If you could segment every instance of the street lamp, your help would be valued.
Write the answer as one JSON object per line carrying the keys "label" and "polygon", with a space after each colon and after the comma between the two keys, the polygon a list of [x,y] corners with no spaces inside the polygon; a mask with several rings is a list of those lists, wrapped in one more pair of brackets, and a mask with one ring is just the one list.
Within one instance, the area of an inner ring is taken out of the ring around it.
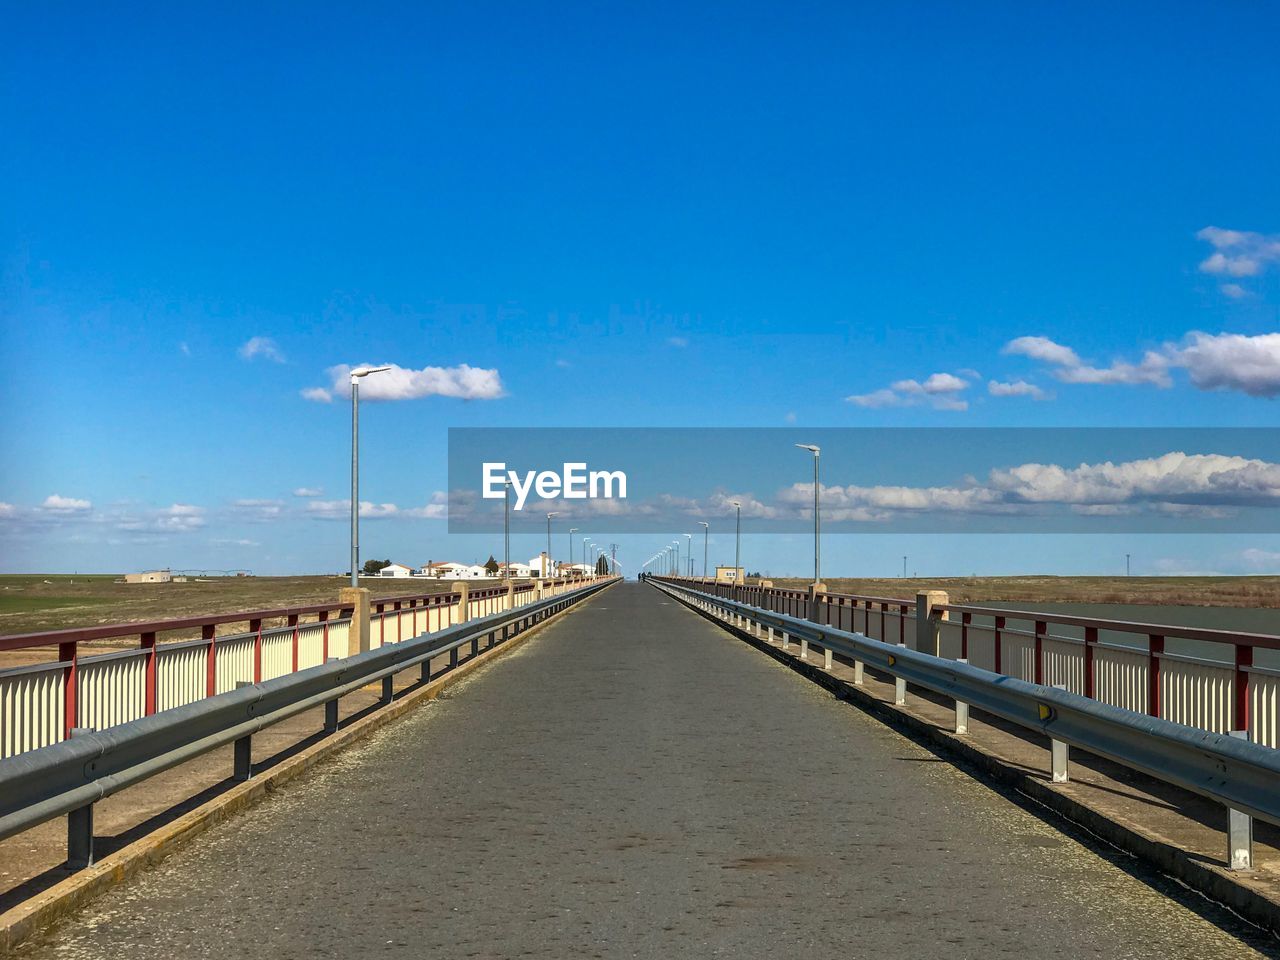
{"label": "street lamp", "polygon": [[708,552],[709,530],[709,523],[705,521],[698,521],[698,523],[704,527],[704,553],[703,576],[704,582],[707,578],[707,562]]}
{"label": "street lamp", "polygon": [[680,577],[680,572],[679,547],[679,542],[678,538],[672,541],[673,547],[673,576]]}
{"label": "street lamp", "polygon": [[820,522],[819,479],[820,447],[816,445],[796,443],[796,447],[810,451],[813,455],[814,471],[814,530],[815,542],[814,547],[815,553],[814,560],[815,564],[814,583],[815,588],[821,583],[820,576]]}
{"label": "street lamp", "polygon": [[557,512],[550,512],[546,514],[547,522],[547,549],[543,565],[543,575],[544,579],[550,576],[551,554],[551,519],[559,515]]}
{"label": "street lamp", "polygon": [[352,408],[352,456],[351,479],[351,533],[350,537],[351,565],[351,587],[358,587],[359,539],[358,513],[359,509],[358,484],[359,477],[358,464],[358,413],[359,379],[374,373],[390,370],[389,366],[356,368],[350,372],[350,377]]}
{"label": "street lamp", "polygon": [[687,561],[689,569],[689,576],[692,580],[693,574],[692,540],[694,535],[687,533],[685,535],[687,539]]}
{"label": "street lamp", "polygon": [[738,571],[741,566],[740,559],[740,533],[741,505],[739,501],[731,501],[736,509],[735,542],[735,583],[738,576]]}
{"label": "street lamp", "polygon": [[569,554],[570,576],[574,575],[572,556],[573,533],[579,532],[579,528],[570,528],[567,535]]}
{"label": "street lamp", "polygon": [[510,493],[511,483],[508,479],[504,484],[504,554],[503,581],[511,580],[509,548],[509,535]]}

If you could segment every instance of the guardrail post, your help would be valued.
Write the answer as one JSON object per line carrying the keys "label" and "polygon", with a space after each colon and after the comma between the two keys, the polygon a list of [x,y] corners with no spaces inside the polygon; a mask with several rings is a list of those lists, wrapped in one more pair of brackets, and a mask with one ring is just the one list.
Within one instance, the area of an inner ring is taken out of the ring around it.
{"label": "guardrail post", "polygon": [[[954,732],[958,735],[963,735],[968,733],[969,707],[967,702],[955,700],[955,725]],[[959,658],[956,662],[962,664],[967,664],[968,660],[964,658]]]}
{"label": "guardrail post", "polygon": [[[905,678],[899,676],[895,676],[895,705],[905,705],[907,693],[907,684]],[[906,643],[900,643],[896,646],[905,649]]]}
{"label": "guardrail post", "polygon": [[[76,871],[92,866],[95,860],[94,839],[94,804],[90,803],[67,813],[67,867]],[[68,733],[68,740],[93,732],[91,728],[74,727]]]}
{"label": "guardrail post", "polygon": [[789,650],[790,646],[790,634],[784,630],[781,633],[781,646],[783,650]]}
{"label": "guardrail post", "polygon": [[[324,719],[323,732],[326,734],[331,734],[336,732],[338,728],[339,710],[339,698],[335,698],[324,703]],[[326,660],[326,664],[335,662],[340,658],[332,657]]]}
{"label": "guardrail post", "polygon": [[800,659],[804,660],[808,660],[808,639],[802,637],[800,647]]}
{"label": "guardrail post", "polygon": [[391,703],[394,695],[393,684],[394,676],[389,674],[381,678],[381,683],[380,704],[386,705]]}
{"label": "guardrail post", "polygon": [[864,685],[864,673],[865,669],[863,661],[859,660],[854,660],[854,677],[853,681],[854,685],[859,686]]}
{"label": "guardrail post", "polygon": [[340,590],[340,602],[344,608],[348,607],[352,608],[348,645],[348,655],[353,656],[370,650],[370,612],[368,588],[359,588],[345,587]]}
{"label": "guardrail post", "polygon": [[[1069,745],[1051,736],[1051,767],[1052,783],[1064,783],[1069,781]],[[1067,690],[1065,685],[1053,685],[1052,689]]]}
{"label": "guardrail post", "polygon": [[833,655],[830,648],[823,646],[824,654],[824,668],[828,671],[832,670],[833,664]]}
{"label": "guardrail post", "polygon": [[[1230,868],[1234,870],[1253,870],[1253,840],[1252,817],[1243,812],[1228,807],[1228,860]],[[1249,740],[1248,730],[1233,730],[1227,733],[1230,738]]]}
{"label": "guardrail post", "polygon": [[[233,780],[240,782],[246,781],[252,777],[252,735],[246,735],[235,740],[233,746]],[[246,681],[237,681],[236,690],[254,685]]]}
{"label": "guardrail post", "polygon": [[919,591],[916,596],[916,630],[915,647],[917,651],[938,657],[940,650],[941,621],[947,619],[947,612],[935,609],[949,603],[949,596],[947,592],[938,590]]}

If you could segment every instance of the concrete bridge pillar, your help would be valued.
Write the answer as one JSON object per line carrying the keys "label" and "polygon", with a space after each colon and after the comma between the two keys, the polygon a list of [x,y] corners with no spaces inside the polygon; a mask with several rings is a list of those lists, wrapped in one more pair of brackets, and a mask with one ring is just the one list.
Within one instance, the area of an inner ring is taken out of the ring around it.
{"label": "concrete bridge pillar", "polygon": [[352,656],[370,650],[370,609],[368,588],[352,587],[345,587],[340,590],[339,600],[341,605],[352,609],[351,624],[349,634],[347,655]]}
{"label": "concrete bridge pillar", "polygon": [[470,618],[469,611],[469,585],[464,581],[458,581],[453,585],[454,591],[460,595],[457,623],[467,622]]}
{"label": "concrete bridge pillar", "polygon": [[947,612],[934,610],[937,606],[949,604],[948,592],[937,590],[917,592],[916,605],[916,633],[915,650],[936,656],[940,653],[940,623],[947,618]]}

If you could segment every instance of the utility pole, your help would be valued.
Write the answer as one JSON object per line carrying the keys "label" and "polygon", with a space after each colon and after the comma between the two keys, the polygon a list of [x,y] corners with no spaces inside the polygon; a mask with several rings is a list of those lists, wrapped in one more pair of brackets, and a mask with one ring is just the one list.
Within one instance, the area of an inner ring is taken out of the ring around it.
{"label": "utility pole", "polygon": [[1126,577],[1130,577],[1130,554],[1126,553]]}

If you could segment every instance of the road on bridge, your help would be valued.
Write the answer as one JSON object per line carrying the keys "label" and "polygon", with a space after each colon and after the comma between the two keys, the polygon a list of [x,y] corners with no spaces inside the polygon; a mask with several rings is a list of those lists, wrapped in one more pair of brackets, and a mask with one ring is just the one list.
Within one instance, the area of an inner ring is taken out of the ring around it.
{"label": "road on bridge", "polygon": [[1030,957],[1217,958],[1262,955],[1246,944],[1267,945],[1212,905],[1171,899],[1172,883],[1126,871],[920,747],[838,700],[648,586],[624,583],[573,610],[515,651],[247,813],[219,826],[158,867],[101,900],[22,955],[28,957],[232,958],[483,957]]}

